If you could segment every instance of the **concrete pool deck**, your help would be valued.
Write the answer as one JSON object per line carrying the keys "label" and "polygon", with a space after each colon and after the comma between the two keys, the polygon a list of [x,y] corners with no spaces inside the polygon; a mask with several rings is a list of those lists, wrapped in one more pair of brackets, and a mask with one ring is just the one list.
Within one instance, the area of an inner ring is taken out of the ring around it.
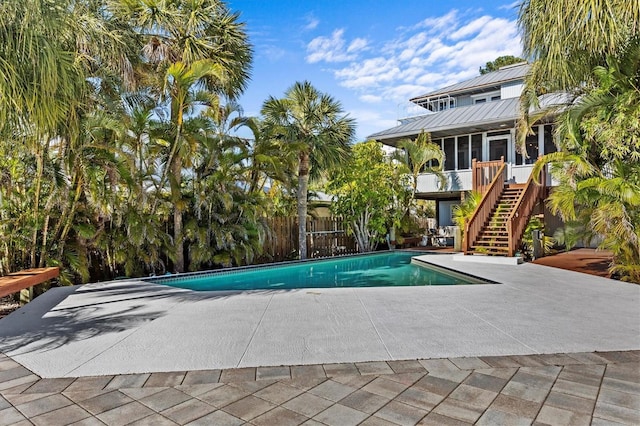
{"label": "concrete pool deck", "polygon": [[55,378],[251,367],[463,357],[640,350],[640,286],[533,264],[511,266],[456,262],[451,255],[428,255],[423,257],[426,261],[495,281],[501,284],[419,287],[307,289],[282,291],[222,292],[195,292],[138,281],[122,281],[53,289],[0,321],[0,351],[43,378]]}
{"label": "concrete pool deck", "polygon": [[276,425],[518,425],[640,424],[640,350],[640,300],[640,286],[532,264],[505,266],[456,262],[449,254],[426,257],[431,262],[503,283],[449,287],[333,289],[238,293],[198,293],[135,281],[92,284],[80,287],[53,289],[0,322],[0,353],[0,378],[0,425]]}

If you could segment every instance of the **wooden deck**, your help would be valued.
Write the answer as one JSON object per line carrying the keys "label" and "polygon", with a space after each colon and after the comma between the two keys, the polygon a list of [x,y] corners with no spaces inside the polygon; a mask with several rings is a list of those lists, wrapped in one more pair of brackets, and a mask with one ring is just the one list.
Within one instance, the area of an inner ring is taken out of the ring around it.
{"label": "wooden deck", "polygon": [[564,269],[610,278],[610,274],[608,269],[612,261],[612,252],[585,248],[581,248],[565,252],[559,253],[554,255],[546,256],[536,259],[533,263]]}
{"label": "wooden deck", "polygon": [[58,277],[60,272],[58,267],[49,267],[45,268],[37,268],[25,270],[0,277],[0,298],[9,295],[45,282],[51,279]]}

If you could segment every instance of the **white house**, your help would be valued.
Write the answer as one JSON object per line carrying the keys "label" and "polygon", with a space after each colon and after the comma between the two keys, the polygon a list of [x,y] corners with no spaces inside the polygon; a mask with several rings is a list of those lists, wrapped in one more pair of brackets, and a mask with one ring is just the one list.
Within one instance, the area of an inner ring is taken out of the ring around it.
{"label": "white house", "polygon": [[[541,122],[534,126],[535,134],[526,138],[527,157],[516,152],[516,122],[520,115],[520,97],[525,77],[530,67],[527,62],[503,67],[498,70],[410,99],[413,103],[423,108],[425,114],[401,119],[396,127],[372,134],[370,138],[391,146],[396,146],[399,141],[406,138],[414,139],[422,131],[430,133],[433,142],[440,145],[446,157],[443,169],[447,179],[446,188],[440,188],[438,179],[433,174],[425,174],[419,177],[417,194],[419,198],[436,200],[438,226],[452,225],[452,207],[460,202],[463,193],[473,189],[485,193],[503,158],[505,167],[499,172],[504,178],[493,197],[500,191],[519,188],[523,192],[531,174],[532,165],[540,155],[556,151],[552,138],[552,127],[550,123]],[[485,229],[494,212],[488,211],[480,215]],[[529,191],[524,195],[510,196],[521,204],[531,196]],[[497,208],[497,200],[486,200],[492,211]],[[521,210],[510,212],[518,218],[526,213]],[[478,238],[482,239],[485,235],[490,230],[480,229]],[[540,199],[546,195],[538,191],[535,196]],[[469,241],[469,250],[474,245],[474,241]],[[506,224],[502,233],[509,232]],[[532,211],[526,211],[527,218]],[[521,235],[514,238],[519,241]],[[552,101],[548,96],[546,102]],[[501,233],[494,229],[496,235]]]}

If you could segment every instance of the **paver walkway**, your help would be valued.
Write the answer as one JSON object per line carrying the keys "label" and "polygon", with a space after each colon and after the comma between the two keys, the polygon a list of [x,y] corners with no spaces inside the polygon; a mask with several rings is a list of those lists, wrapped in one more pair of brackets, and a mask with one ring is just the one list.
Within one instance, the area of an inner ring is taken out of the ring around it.
{"label": "paver walkway", "polygon": [[481,357],[270,367],[49,379],[42,379],[7,356],[0,354],[0,425],[175,425],[299,425],[463,425],[467,424],[492,425],[585,425],[640,424],[640,351]]}

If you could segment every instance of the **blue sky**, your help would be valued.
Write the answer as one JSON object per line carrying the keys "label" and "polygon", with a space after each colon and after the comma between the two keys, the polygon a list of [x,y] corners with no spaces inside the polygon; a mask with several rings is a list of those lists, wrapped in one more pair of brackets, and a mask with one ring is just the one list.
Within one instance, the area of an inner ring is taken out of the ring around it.
{"label": "blue sky", "polygon": [[318,89],[329,94],[342,103],[345,111],[358,122],[356,141],[362,141],[370,134],[396,125],[398,118],[411,114],[408,99],[435,89],[476,76],[480,66],[502,55],[521,55],[521,46],[516,23],[518,2],[511,0],[468,1],[398,0],[315,0],[228,0],[229,8],[240,12],[255,50],[251,80],[240,101],[246,115],[257,116],[264,101],[269,96],[280,97],[296,81],[308,80]]}

